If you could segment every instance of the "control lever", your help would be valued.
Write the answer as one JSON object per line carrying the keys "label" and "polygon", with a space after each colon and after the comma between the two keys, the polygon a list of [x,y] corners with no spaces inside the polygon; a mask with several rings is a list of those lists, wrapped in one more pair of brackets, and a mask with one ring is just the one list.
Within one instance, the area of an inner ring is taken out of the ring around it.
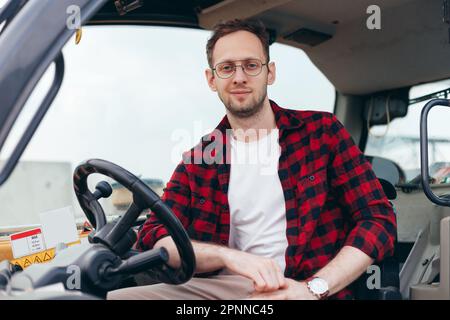
{"label": "control lever", "polygon": [[105,181],[102,181],[98,183],[95,188],[96,190],[93,194],[96,199],[98,200],[101,198],[108,198],[112,193],[112,188],[109,183]]}
{"label": "control lever", "polygon": [[143,252],[135,255],[122,262],[119,266],[115,268],[109,267],[104,272],[104,276],[108,277],[112,277],[121,274],[135,274],[149,269],[167,262],[169,258],[169,256],[166,248],[162,247]]}

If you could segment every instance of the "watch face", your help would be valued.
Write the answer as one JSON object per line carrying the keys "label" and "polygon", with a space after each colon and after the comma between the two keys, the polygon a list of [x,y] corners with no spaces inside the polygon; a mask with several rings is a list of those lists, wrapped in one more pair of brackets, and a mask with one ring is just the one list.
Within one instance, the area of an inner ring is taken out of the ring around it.
{"label": "watch face", "polygon": [[318,278],[315,278],[311,280],[309,284],[312,291],[315,293],[320,295],[323,294],[328,291],[328,285],[326,281],[322,279]]}

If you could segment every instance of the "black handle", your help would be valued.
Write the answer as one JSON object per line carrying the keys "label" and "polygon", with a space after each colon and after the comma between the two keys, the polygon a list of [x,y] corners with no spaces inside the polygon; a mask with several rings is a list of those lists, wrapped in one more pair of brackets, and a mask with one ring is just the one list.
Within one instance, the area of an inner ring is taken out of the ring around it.
{"label": "black handle", "polygon": [[422,110],[421,114],[420,125],[420,142],[421,164],[421,173],[422,185],[424,192],[429,199],[434,203],[438,205],[445,206],[450,206],[450,200],[435,195],[431,189],[429,182],[428,152],[428,139],[427,124],[428,114],[431,109],[436,106],[443,106],[450,107],[450,100],[444,99],[433,99],[426,104]]}
{"label": "black handle", "polygon": [[105,271],[105,275],[108,277],[114,276],[120,274],[135,274],[152,268],[167,262],[169,258],[167,250],[163,247],[161,247],[140,253],[136,255],[132,256],[126,260],[116,268],[109,268]]}
{"label": "black handle", "polygon": [[112,193],[112,188],[110,184],[108,182],[104,181],[100,181],[96,186],[95,188],[96,190],[93,194],[96,199],[98,200],[101,198],[108,198]]}

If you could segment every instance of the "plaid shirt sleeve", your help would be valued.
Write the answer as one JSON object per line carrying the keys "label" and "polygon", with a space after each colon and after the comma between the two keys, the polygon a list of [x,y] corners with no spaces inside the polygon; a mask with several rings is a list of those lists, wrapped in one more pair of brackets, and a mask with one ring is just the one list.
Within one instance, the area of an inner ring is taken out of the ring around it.
{"label": "plaid shirt sleeve", "polygon": [[378,262],[393,254],[396,235],[396,218],[392,206],[386,197],[380,183],[372,170],[371,164],[365,159],[363,154],[353,141],[350,135],[334,115],[330,114],[328,126],[331,152],[330,165],[330,182],[338,197],[340,204],[349,215],[354,225],[347,237],[344,245],[354,247],[359,249]]}
{"label": "plaid shirt sleeve", "polygon": [[[191,196],[186,168],[183,162],[179,163],[165,189],[162,199],[166,205],[170,207],[174,213],[186,229],[190,223],[189,214],[189,208]],[[167,229],[161,224],[156,216],[152,211],[150,215],[142,227],[138,234],[138,240],[136,246],[137,249],[142,250],[149,250],[161,239],[169,235]]]}

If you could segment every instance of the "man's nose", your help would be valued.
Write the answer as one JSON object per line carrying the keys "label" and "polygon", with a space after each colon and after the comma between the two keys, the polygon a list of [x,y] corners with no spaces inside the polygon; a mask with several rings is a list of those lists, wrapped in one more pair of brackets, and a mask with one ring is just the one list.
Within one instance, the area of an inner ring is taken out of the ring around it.
{"label": "man's nose", "polygon": [[244,71],[242,66],[241,65],[237,65],[235,71],[234,75],[233,76],[233,83],[246,83],[248,79],[247,80],[247,76]]}

